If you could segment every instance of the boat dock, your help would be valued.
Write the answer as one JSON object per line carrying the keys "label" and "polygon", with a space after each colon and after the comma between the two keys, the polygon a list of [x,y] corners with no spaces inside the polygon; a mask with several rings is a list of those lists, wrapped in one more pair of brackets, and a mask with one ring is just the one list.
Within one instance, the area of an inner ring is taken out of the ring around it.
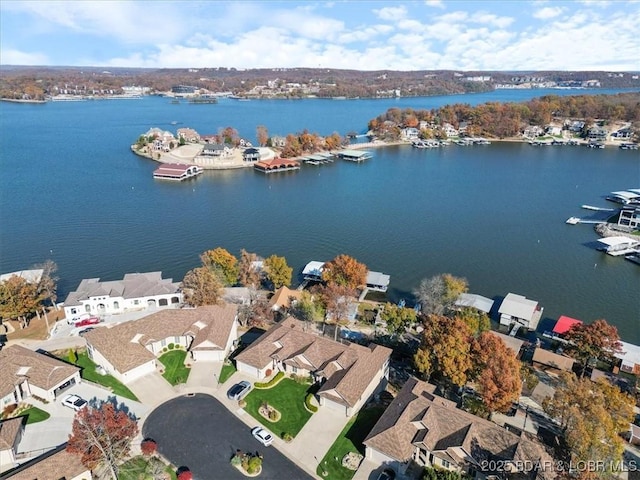
{"label": "boat dock", "polygon": [[589,205],[582,205],[581,208],[590,210],[595,211],[599,211],[614,212],[615,210],[616,209],[598,207]]}
{"label": "boat dock", "polygon": [[360,150],[346,149],[348,150],[343,150],[336,152],[336,156],[341,159],[353,162],[359,163],[365,160],[372,158],[371,152]]}
{"label": "boat dock", "polygon": [[299,160],[306,164],[313,165],[321,165],[329,163],[333,163],[335,159],[334,155],[330,153],[316,153],[316,154],[304,156],[299,158]]}
{"label": "boat dock", "polygon": [[200,167],[195,165],[181,164],[174,164],[168,163],[161,166],[153,172],[153,177],[156,179],[179,181],[187,180],[187,179],[195,177],[203,173],[203,169]]}

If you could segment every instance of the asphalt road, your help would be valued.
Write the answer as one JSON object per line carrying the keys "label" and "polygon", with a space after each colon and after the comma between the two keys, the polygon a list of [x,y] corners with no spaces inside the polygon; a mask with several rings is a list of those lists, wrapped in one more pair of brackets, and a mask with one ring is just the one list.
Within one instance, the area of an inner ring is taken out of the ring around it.
{"label": "asphalt road", "polygon": [[195,480],[229,480],[233,479],[246,480],[245,476],[229,463],[237,449],[247,452],[260,452],[263,456],[263,470],[259,477],[262,480],[299,480],[312,479],[309,475],[272,446],[265,447],[253,438],[248,427],[225,408],[217,399],[205,394],[197,394],[191,397],[185,396],[173,399],[159,406],[148,417],[143,426],[143,437],[153,439],[157,442],[159,452],[178,467],[185,466],[191,470]]}

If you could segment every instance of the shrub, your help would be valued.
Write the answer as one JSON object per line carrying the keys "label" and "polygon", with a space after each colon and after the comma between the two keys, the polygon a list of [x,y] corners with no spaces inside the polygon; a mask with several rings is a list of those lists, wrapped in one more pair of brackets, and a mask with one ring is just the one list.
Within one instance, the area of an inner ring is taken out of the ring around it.
{"label": "shrub", "polygon": [[173,343],[169,343],[167,347],[168,347],[169,350],[173,350],[175,348],[175,344]]}
{"label": "shrub", "polygon": [[276,421],[278,417],[278,413],[275,410],[271,409],[270,408],[268,415],[270,420],[272,421]]}
{"label": "shrub", "polygon": [[268,382],[265,383],[261,382],[256,382],[254,383],[254,387],[260,389],[265,389],[270,388],[274,386],[285,376],[284,372],[280,371],[275,375],[275,377]]}
{"label": "shrub", "polygon": [[287,443],[292,441],[293,440],[293,436],[289,433],[288,432],[284,432],[282,435],[282,439]]}
{"label": "shrub", "polygon": [[193,480],[193,476],[190,470],[183,470],[177,475],[177,479],[180,480]]}
{"label": "shrub", "polygon": [[314,413],[318,411],[318,407],[312,403],[313,398],[314,400],[314,394],[310,393],[306,395],[305,400],[305,405],[308,410]]}
{"label": "shrub", "polygon": [[259,471],[261,467],[262,463],[262,459],[258,456],[253,456],[249,459],[248,464],[247,473],[252,474],[253,474]]}
{"label": "shrub", "polygon": [[305,384],[310,383],[309,380],[309,376],[301,375],[292,375],[291,377],[296,383],[301,384]]}
{"label": "shrub", "polygon": [[142,454],[146,456],[150,456],[155,454],[157,450],[157,444],[154,440],[150,439],[146,439],[141,442],[140,448],[141,447]]}
{"label": "shrub", "polygon": [[5,407],[2,413],[3,418],[7,418],[9,417],[17,410],[18,406],[18,405],[14,403],[15,404],[10,404]]}
{"label": "shrub", "polygon": [[245,408],[246,406],[247,405],[245,400],[244,399],[240,399],[239,401],[238,399],[238,407],[241,408]]}
{"label": "shrub", "polygon": [[237,467],[241,465],[242,461],[242,455],[236,453],[231,459],[231,463],[232,465]]}

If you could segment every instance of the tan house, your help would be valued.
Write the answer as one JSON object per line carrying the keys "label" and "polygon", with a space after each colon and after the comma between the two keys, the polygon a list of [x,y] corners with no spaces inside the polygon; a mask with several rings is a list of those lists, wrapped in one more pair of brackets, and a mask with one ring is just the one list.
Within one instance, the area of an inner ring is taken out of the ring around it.
{"label": "tan house", "polygon": [[24,423],[25,417],[18,417],[0,421],[0,473],[4,472],[11,469],[17,465],[16,454],[24,429]]}
{"label": "tan house", "polygon": [[8,405],[20,403],[29,397],[35,396],[47,401],[54,401],[63,391],[81,381],[80,368],[66,363],[50,356],[35,352],[19,345],[13,345],[0,350],[0,411]]}
{"label": "tan house", "polygon": [[302,291],[298,290],[292,290],[285,286],[283,286],[276,290],[269,302],[269,306],[272,310],[277,311],[287,311],[292,305],[294,303],[302,297]]}
{"label": "tan house", "polygon": [[559,370],[571,372],[575,361],[573,358],[562,355],[540,348],[536,348],[533,356],[532,361],[537,364]]}
{"label": "tan house", "polygon": [[389,361],[391,349],[373,343],[367,347],[351,343],[342,343],[322,337],[308,331],[304,323],[292,317],[289,317],[270,329],[259,339],[236,357],[237,370],[262,380],[277,371],[304,376],[311,375],[315,381],[322,383],[317,395],[321,406],[333,409],[349,416],[355,414],[370,397],[385,388],[388,379]]}
{"label": "tan house", "polygon": [[[480,479],[491,477],[502,478],[519,474],[519,478],[554,478],[553,461],[542,445],[523,436],[519,436],[489,421],[473,415],[457,408],[455,403],[434,394],[435,386],[411,377],[365,439],[366,457],[374,462],[387,465],[402,474],[412,465],[434,467],[468,474],[471,478]],[[535,466],[544,467],[541,471],[535,471]]]}
{"label": "tan house", "polygon": [[190,309],[164,310],[138,320],[122,323],[109,328],[96,328],[85,335],[89,355],[93,361],[124,383],[128,383],[156,370],[158,356],[171,347],[177,346],[188,350],[193,361],[222,361],[229,355],[237,338],[237,305],[227,304],[222,306],[206,306]]}
{"label": "tan house", "polygon": [[20,466],[8,474],[7,479],[16,480],[56,480],[60,479],[69,480],[92,480],[93,476],[91,471],[81,463],[79,455],[66,451],[66,444],[63,445]]}

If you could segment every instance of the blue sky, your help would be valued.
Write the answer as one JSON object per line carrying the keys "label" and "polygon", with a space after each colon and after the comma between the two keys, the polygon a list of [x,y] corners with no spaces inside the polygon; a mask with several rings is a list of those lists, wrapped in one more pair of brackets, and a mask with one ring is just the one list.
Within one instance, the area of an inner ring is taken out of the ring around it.
{"label": "blue sky", "polygon": [[231,67],[240,68],[315,67],[367,70],[389,69],[394,70],[450,69],[461,70],[588,70],[640,71],[640,0],[582,0],[568,1],[546,0],[460,1],[447,0],[378,1],[178,1],[37,1],[0,0],[0,65],[50,65],[170,68],[175,67]]}

